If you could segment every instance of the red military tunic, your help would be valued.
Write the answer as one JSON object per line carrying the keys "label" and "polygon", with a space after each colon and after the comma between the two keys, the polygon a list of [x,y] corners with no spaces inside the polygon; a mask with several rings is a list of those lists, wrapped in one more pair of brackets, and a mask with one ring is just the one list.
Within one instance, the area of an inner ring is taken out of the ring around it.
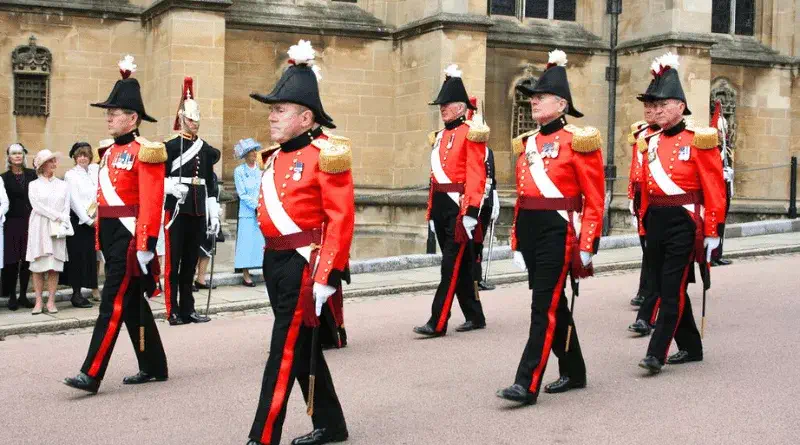
{"label": "red military tunic", "polygon": [[644,121],[639,121],[631,125],[631,132],[629,135],[628,142],[631,146],[632,154],[631,163],[629,172],[628,199],[634,199],[636,185],[640,187],[644,181],[643,166],[644,155],[638,150],[637,141],[640,137],[644,137],[648,133],[648,124]]}
{"label": "red military tunic", "polygon": [[349,254],[354,232],[355,216],[354,185],[351,170],[351,155],[348,139],[337,136],[329,136],[318,130],[312,134],[315,138],[310,144],[290,152],[274,147],[262,153],[262,161],[265,165],[257,213],[258,224],[264,236],[270,238],[285,235],[271,218],[267,207],[268,201],[265,197],[265,181],[273,181],[280,205],[300,231],[322,230],[322,241],[319,254],[320,262],[313,278],[315,282],[338,287],[349,262]]}
{"label": "red military tunic", "polygon": [[[526,150],[529,138],[534,137],[544,165],[544,172],[565,198],[583,196],[583,203],[579,241],[580,250],[592,253],[597,253],[601,236],[605,194],[604,189],[604,171],[602,153],[600,149],[602,143],[599,131],[591,127],[583,128],[568,124],[548,135],[541,134],[538,130],[520,135],[512,141],[514,153],[517,157],[516,166],[516,182],[518,198],[515,208],[514,224],[512,225],[511,248],[517,251],[516,222],[520,207],[520,197],[553,198],[550,192],[541,190],[533,179]],[[547,144],[558,149],[550,154],[542,150]]]}
{"label": "red military tunic", "polygon": [[[137,250],[154,252],[159,232],[164,198],[164,185],[163,180],[167,156],[164,144],[151,142],[144,138],[131,133],[112,140],[101,141],[101,148],[97,151],[101,157],[98,186],[98,207],[115,206],[138,206],[138,212],[135,221],[135,245]],[[95,224],[96,230],[96,247],[99,251],[99,224]]]}
{"label": "red military tunic", "polygon": [[[446,128],[430,134],[429,141],[435,151],[438,147],[438,164],[442,166],[440,171],[454,184],[463,184],[464,191],[461,197],[459,216],[467,215],[477,219],[485,191],[486,172],[485,165],[486,145],[489,135],[489,130],[487,126],[468,121],[462,117],[453,122],[448,124]],[[437,173],[436,159],[432,158],[431,184],[445,183]],[[426,220],[430,220],[433,200],[433,187],[431,187],[427,204]]]}
{"label": "red military tunic", "polygon": [[[674,185],[685,193],[692,192],[702,192],[704,210],[700,216],[703,220],[703,235],[707,237],[720,237],[719,225],[725,222],[725,213],[726,195],[721,163],[719,159],[717,129],[687,125],[682,122],[675,127],[654,136],[658,138],[655,150],[650,150],[646,144],[640,143],[640,150],[644,150],[647,159],[644,168],[647,180],[642,196],[642,208],[645,215],[652,196],[661,196],[677,195]],[[661,168],[656,168],[656,157]]]}

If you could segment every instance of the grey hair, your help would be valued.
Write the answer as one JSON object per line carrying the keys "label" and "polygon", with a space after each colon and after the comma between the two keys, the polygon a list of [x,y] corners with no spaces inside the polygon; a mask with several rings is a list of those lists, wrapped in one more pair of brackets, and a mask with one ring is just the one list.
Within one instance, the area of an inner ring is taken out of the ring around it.
{"label": "grey hair", "polygon": [[11,168],[10,157],[10,152],[12,149],[21,150],[23,155],[22,167],[25,168],[27,167],[25,149],[23,145],[19,143],[15,143],[10,145],[7,149],[6,166],[6,170],[9,170]]}

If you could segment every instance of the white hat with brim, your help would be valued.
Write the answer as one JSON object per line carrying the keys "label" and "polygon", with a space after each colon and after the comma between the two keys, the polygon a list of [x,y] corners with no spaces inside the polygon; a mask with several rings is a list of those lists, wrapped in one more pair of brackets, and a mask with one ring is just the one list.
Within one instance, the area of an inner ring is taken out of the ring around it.
{"label": "white hat with brim", "polygon": [[35,157],[33,162],[34,168],[38,169],[46,162],[52,159],[57,158],[57,154],[47,149],[43,149],[37,153]]}

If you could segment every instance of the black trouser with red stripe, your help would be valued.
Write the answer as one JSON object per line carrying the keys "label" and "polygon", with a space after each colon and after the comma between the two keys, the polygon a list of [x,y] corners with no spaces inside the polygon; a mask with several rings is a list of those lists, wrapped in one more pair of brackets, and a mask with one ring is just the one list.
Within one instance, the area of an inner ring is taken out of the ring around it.
{"label": "black trouser with red stripe", "polygon": [[666,359],[673,337],[679,349],[687,351],[691,356],[702,356],[702,342],[694,319],[690,300],[687,294],[687,288],[693,273],[695,241],[695,223],[684,207],[650,207],[646,216],[647,241],[650,271],[654,286],[659,292],[661,299],[659,315],[647,351],[647,356],[654,356],[663,364]]}
{"label": "black trouser with red stripe", "polygon": [[[515,378],[515,383],[520,384],[531,392],[538,395],[548,358],[551,350],[559,360],[559,374],[575,381],[585,381],[586,370],[572,316],[564,290],[568,280],[569,262],[571,255],[567,245],[567,223],[558,212],[545,210],[520,210],[515,225],[518,251],[522,253],[528,270],[529,286],[532,290],[531,321],[528,339]],[[569,326],[572,326],[569,349],[566,353],[566,339]]]}
{"label": "black trouser with red stripe", "polygon": [[[206,217],[202,215],[179,214],[168,230],[165,227],[165,254],[166,270],[165,303],[167,307],[167,318],[173,313],[178,314],[182,319],[187,320],[190,314],[195,312],[195,300],[192,292],[192,288],[198,257],[198,248],[206,237]],[[165,226],[169,222],[171,218],[165,220]]]}
{"label": "black trouser with red stripe", "polygon": [[[104,218],[100,220],[100,246],[105,258],[105,279],[98,316],[86,359],[81,369],[82,372],[98,380],[103,378],[123,321],[133,344],[140,370],[154,376],[168,376],[166,355],[150,308],[141,291],[142,281],[147,277],[132,277],[128,261],[133,261],[132,267],[139,268],[134,252],[130,252],[132,235],[118,219]],[[139,350],[139,328],[142,324],[145,328],[145,352]]]}
{"label": "black trouser with red stripe", "polygon": [[456,226],[459,209],[453,200],[445,193],[436,191],[433,195],[431,218],[434,222],[438,242],[442,253],[441,274],[441,280],[436,292],[432,305],[432,314],[428,322],[438,332],[446,332],[454,296],[457,296],[458,301],[466,320],[479,325],[485,324],[485,318],[480,301],[475,298],[474,282],[481,277],[473,277],[472,267],[477,258],[471,256],[468,244],[456,244],[455,239]]}
{"label": "black trouser with red stripe", "polygon": [[[725,236],[724,231],[725,223],[721,223],[718,231],[720,234],[720,244],[718,248],[712,251],[712,260],[718,260],[722,258],[724,241]],[[726,218],[729,214],[730,207],[731,201],[731,187],[730,182],[725,181],[726,197],[726,212],[725,210]]]}
{"label": "black trouser with red stripe", "polygon": [[[637,294],[645,298],[637,313],[636,320],[641,319],[646,321],[651,325],[655,323],[655,319],[660,303],[658,296],[658,292],[652,286],[649,270],[649,262],[646,250],[646,236],[639,236],[642,253],[639,287]],[[634,211],[638,216],[641,211],[641,190],[637,188],[634,194]]]}
{"label": "black trouser with red stripe", "polygon": [[[307,264],[306,260],[294,250],[276,251],[266,250],[263,262],[263,271],[272,310],[275,318],[268,357],[264,373],[258,406],[249,437],[266,445],[279,445],[287,404],[295,379],[299,382],[304,399],[308,400],[312,329],[302,325],[302,316],[298,301],[303,272]],[[345,420],[321,346],[317,345],[316,378],[312,421],[314,428],[346,429]]]}

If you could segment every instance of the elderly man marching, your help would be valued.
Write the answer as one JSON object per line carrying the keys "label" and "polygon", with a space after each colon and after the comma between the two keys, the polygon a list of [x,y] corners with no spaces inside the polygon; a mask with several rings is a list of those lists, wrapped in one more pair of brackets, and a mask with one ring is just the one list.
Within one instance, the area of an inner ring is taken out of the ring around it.
{"label": "elderly man marching", "polygon": [[[644,111],[644,120],[632,124],[628,141],[632,148],[632,154],[629,178],[628,196],[629,200],[629,207],[634,223],[639,235],[642,252],[639,286],[637,294],[631,301],[631,305],[639,307],[634,324],[629,325],[628,330],[642,336],[649,335],[654,324],[660,301],[650,279],[648,259],[646,252],[645,233],[642,221],[643,216],[641,202],[641,197],[645,182],[644,173],[644,154],[639,149],[638,140],[644,145],[659,129],[658,125],[655,120],[655,106],[649,95],[656,83],[653,78],[644,94],[637,95],[637,99],[643,103]],[[660,68],[656,60],[651,67],[654,74]]]}
{"label": "elderly man marching", "polygon": [[260,397],[247,445],[279,445],[288,399],[296,377],[312,414],[313,431],[292,441],[296,445],[306,445],[345,441],[348,437],[348,430],[320,344],[322,335],[338,336],[337,322],[342,316],[341,280],[346,276],[355,218],[354,186],[351,171],[351,153],[347,138],[325,135],[321,127],[335,128],[332,119],[323,109],[318,90],[317,67],[312,65],[315,53],[309,42],[303,40],[289,49],[290,64],[272,91],[268,95],[252,94],[252,98],[271,105],[269,117],[271,140],[280,144],[263,153],[265,169],[262,179],[257,215],[258,224],[266,241],[263,268],[267,291],[275,318],[268,358],[264,372]]}
{"label": "elderly man marching", "polygon": [[192,289],[195,267],[198,257],[198,247],[208,235],[215,236],[220,229],[218,195],[213,166],[220,158],[220,152],[198,136],[200,121],[199,105],[195,100],[192,77],[185,77],[180,104],[173,129],[182,131],[165,143],[168,156],[166,167],[165,190],[167,195],[165,201],[165,274],[167,278],[165,289],[165,304],[169,325],[181,325],[187,323],[200,323],[209,321],[209,317],[197,314]]}
{"label": "elderly man marching", "polygon": [[450,65],[445,71],[445,80],[437,97],[430,105],[438,105],[445,128],[431,134],[430,139],[433,149],[431,156],[431,183],[427,211],[427,217],[431,230],[435,232],[442,254],[441,279],[432,304],[431,316],[425,325],[414,327],[414,333],[432,337],[445,335],[454,296],[458,298],[465,320],[455,331],[462,332],[485,328],[486,323],[475,283],[481,279],[474,266],[477,259],[473,238],[485,192],[486,172],[484,161],[486,156],[486,142],[489,136],[489,129],[481,119],[467,120],[466,115],[469,109],[473,109],[462,80],[460,71],[456,65]]}
{"label": "elderly man marching", "polygon": [[[717,150],[718,138],[716,129],[687,125],[684,116],[690,114],[677,70],[679,57],[669,53],[659,59],[659,68],[654,73],[654,86],[648,97],[656,107],[655,119],[661,130],[639,147],[646,155],[645,172],[647,181],[642,194],[643,221],[646,232],[647,253],[653,283],[661,298],[660,312],[645,357],[638,365],[653,373],[659,373],[664,363],[677,364],[703,360],[701,336],[695,323],[687,290],[688,284],[693,277],[693,264],[696,259],[705,270],[703,275],[707,277],[707,265],[711,251],[719,245],[719,229],[725,218],[725,195],[722,168]],[[676,354],[666,357],[674,337],[679,350]]]}
{"label": "elderly man marching", "polygon": [[155,286],[152,272],[157,272],[157,265],[151,268],[150,261],[154,259],[163,203],[163,178],[167,154],[163,144],[150,142],[138,135],[140,121],[157,122],[145,112],[138,81],[130,76],[136,69],[132,56],[127,56],[119,65],[123,80],[117,81],[107,100],[92,106],[106,109],[106,118],[109,134],[114,138],[111,144],[101,144],[96,232],[98,246],[105,258],[105,279],[98,316],[86,359],[78,376],[64,379],[66,385],[96,394],[103,378],[123,321],[134,345],[140,373],[123,379],[123,384],[138,384],[168,379],[167,360],[151,310],[142,292],[151,292]]}
{"label": "elderly man marching", "polygon": [[541,127],[537,130],[523,134],[513,140],[512,145],[516,157],[517,199],[511,240],[514,264],[528,272],[529,286],[532,290],[531,321],[528,340],[518,367],[513,385],[497,392],[498,397],[525,404],[536,404],[542,380],[551,349],[559,359],[559,379],[545,387],[545,392],[558,393],[586,386],[586,370],[572,316],[564,291],[568,273],[572,284],[573,300],[578,291],[577,279],[592,275],[591,261],[599,246],[604,206],[604,175],[600,132],[592,127],[578,127],[567,123],[565,116],[583,117],[573,104],[566,72],[567,58],[563,51],[555,50],[550,53],[547,67],[535,85],[528,81],[517,87],[519,91],[531,97],[532,116]]}

